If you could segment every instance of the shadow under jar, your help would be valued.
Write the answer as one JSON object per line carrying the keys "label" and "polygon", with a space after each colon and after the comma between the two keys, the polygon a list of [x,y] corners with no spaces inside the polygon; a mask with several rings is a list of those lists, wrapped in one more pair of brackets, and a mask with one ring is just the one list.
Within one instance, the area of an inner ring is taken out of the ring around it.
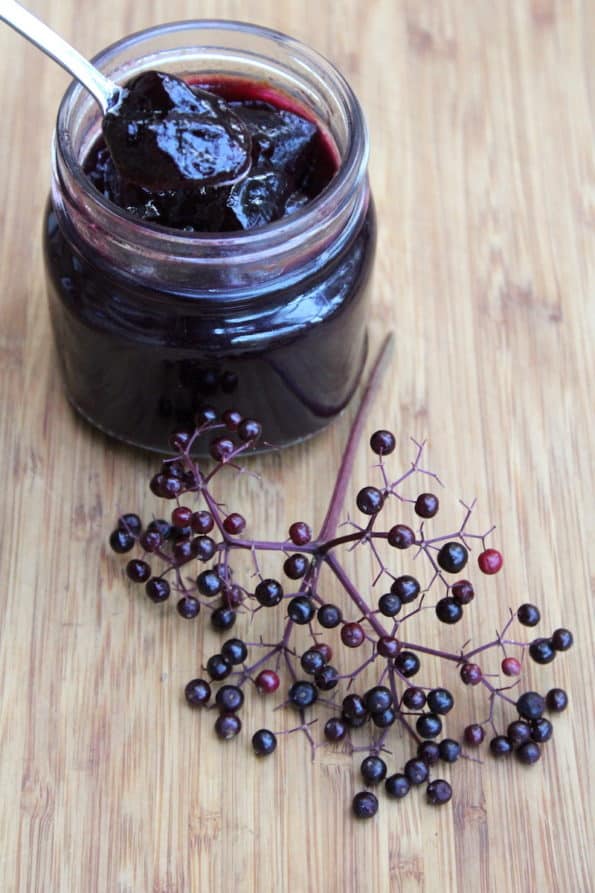
{"label": "shadow under jar", "polygon": [[289,216],[251,230],[220,233],[186,232],[139,219],[106,199],[85,174],[85,165],[101,135],[101,115],[93,99],[78,85],[71,85],[60,106],[53,146],[52,187],[43,228],[51,319],[68,397],[76,409],[103,432],[135,445],[166,453],[171,430],[192,426],[195,412],[207,404],[220,411],[232,407],[262,423],[264,439],[273,446],[289,445],[318,431],[343,410],[357,387],[366,357],[367,294],[375,243],[375,221],[367,177],[368,141],[361,109],[348,84],[331,64],[305,46],[279,33],[240,23],[203,21],[160,26],[126,38],[96,56],[95,65],[121,83],[145,70],[168,71],[191,81],[251,84],[256,96],[268,93],[287,108],[297,108],[314,123],[336,157],[336,172],[319,194]]}

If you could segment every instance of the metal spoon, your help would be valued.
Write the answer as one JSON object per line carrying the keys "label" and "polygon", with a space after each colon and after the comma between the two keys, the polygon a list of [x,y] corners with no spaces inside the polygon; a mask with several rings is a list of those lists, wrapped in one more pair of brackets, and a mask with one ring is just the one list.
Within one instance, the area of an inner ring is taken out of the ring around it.
{"label": "metal spoon", "polygon": [[100,106],[104,115],[119,102],[124,92],[123,88],[107,78],[75,49],[30,12],[14,0],[0,0],[0,20],[4,21],[54,60],[84,86],[93,96]]}

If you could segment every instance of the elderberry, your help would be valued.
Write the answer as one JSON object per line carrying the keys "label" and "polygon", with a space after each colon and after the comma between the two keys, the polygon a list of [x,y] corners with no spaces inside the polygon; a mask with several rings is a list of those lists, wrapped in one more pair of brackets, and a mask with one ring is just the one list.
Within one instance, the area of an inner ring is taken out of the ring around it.
{"label": "elderberry", "polygon": [[246,660],[248,652],[246,644],[241,640],[237,638],[232,638],[223,643],[221,647],[221,652],[226,659],[233,665],[238,665],[242,663]]}
{"label": "elderberry", "polygon": [[427,519],[433,518],[438,513],[439,507],[439,500],[434,494],[428,493],[422,493],[417,497],[414,508],[417,515],[422,518]]}
{"label": "elderberry", "polygon": [[230,630],[235,624],[237,616],[236,612],[232,609],[224,605],[219,607],[212,611],[211,616],[211,626],[216,630],[222,632]]}
{"label": "elderberry", "polygon": [[545,638],[540,638],[533,641],[529,647],[529,654],[533,661],[539,664],[544,665],[550,663],[555,659],[556,653],[551,639]]}
{"label": "elderberry", "polygon": [[416,730],[419,736],[424,739],[434,739],[442,732],[442,722],[439,716],[430,713],[419,716],[416,722]]}
{"label": "elderberry", "polygon": [[288,618],[298,625],[305,625],[311,622],[315,613],[315,607],[311,600],[305,596],[296,596],[288,603]]}
{"label": "elderberry", "polygon": [[401,609],[402,603],[398,595],[392,593],[388,593],[381,596],[378,601],[378,609],[383,616],[389,617],[393,617],[397,615]]}
{"label": "elderberry", "polygon": [[374,785],[378,784],[385,779],[387,771],[386,763],[379,756],[369,756],[363,760],[360,767],[360,771],[363,779],[366,784]]}
{"label": "elderberry", "polygon": [[442,779],[433,779],[428,785],[426,791],[426,797],[429,804],[436,805],[443,805],[448,802],[449,802],[452,796],[452,787],[448,782]]}
{"label": "elderberry", "polygon": [[370,445],[371,449],[376,455],[383,456],[391,454],[394,450],[396,445],[396,440],[394,434],[387,430],[378,430],[370,436]]}
{"label": "elderberry", "polygon": [[337,627],[342,622],[342,613],[340,609],[334,605],[330,604],[325,604],[318,609],[317,616],[317,620],[322,627],[329,629]]}
{"label": "elderberry", "polygon": [[290,687],[288,695],[290,703],[297,708],[301,709],[309,707],[317,700],[318,696],[317,689],[312,683],[305,681],[297,681]]}
{"label": "elderberry", "polygon": [[548,709],[552,712],[561,712],[565,710],[568,704],[568,697],[566,692],[563,689],[555,688],[548,691],[546,698],[546,704]]}
{"label": "elderberry", "polygon": [[409,575],[402,575],[394,580],[391,586],[391,593],[397,596],[402,604],[407,604],[412,602],[416,599],[420,592],[420,585],[417,579]]}
{"label": "elderberry", "polygon": [[458,542],[452,541],[444,544],[438,553],[437,562],[441,569],[448,573],[457,574],[464,568],[467,563],[468,557],[468,552],[465,546]]}
{"label": "elderberry", "polygon": [[409,781],[405,775],[401,773],[396,773],[385,780],[385,790],[388,796],[399,799],[405,797],[408,793],[411,786]]}
{"label": "elderberry", "polygon": [[252,737],[252,745],[254,752],[257,756],[264,756],[269,755],[274,752],[277,746],[277,739],[273,732],[267,729],[259,729]]}
{"label": "elderberry", "polygon": [[459,603],[452,597],[446,596],[439,600],[435,608],[436,615],[440,621],[446,624],[453,624],[458,622],[463,616],[463,609]]}
{"label": "elderberry", "polygon": [[378,799],[372,792],[364,791],[354,795],[352,806],[354,814],[357,818],[364,819],[373,817],[378,812]]}
{"label": "elderberry", "polygon": [[375,487],[368,486],[363,488],[358,492],[356,500],[357,507],[365,514],[371,516],[377,514],[382,508],[384,501],[384,497],[381,491]]}

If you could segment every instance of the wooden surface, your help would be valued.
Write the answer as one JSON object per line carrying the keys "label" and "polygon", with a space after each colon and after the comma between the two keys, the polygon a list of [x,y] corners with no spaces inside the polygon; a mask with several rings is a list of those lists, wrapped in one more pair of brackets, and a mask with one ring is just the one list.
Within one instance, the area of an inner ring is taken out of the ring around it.
{"label": "wooden surface", "polygon": [[[593,324],[595,196],[594,130],[595,124],[595,4],[590,0],[223,0],[150,2],[30,0],[29,6],[88,54],[140,27],[199,14],[249,20],[291,32],[331,58],[350,79],[365,109],[372,140],[371,178],[378,206],[379,243],[371,330],[375,345],[389,327],[397,332],[397,351],[368,427],[389,426],[399,434],[401,461],[408,461],[407,435],[430,438],[430,462],[448,485],[441,499],[455,513],[457,497],[479,497],[479,523],[494,521],[507,566],[457,628],[442,633],[449,646],[490,634],[508,608],[530,599],[543,606],[544,633],[562,624],[576,630],[574,650],[546,668],[529,668],[529,683],[544,691],[555,682],[569,689],[572,708],[558,719],[543,762],[528,771],[513,762],[453,766],[454,801],[442,811],[424,806],[422,791],[399,804],[382,799],[376,820],[359,825],[348,815],[351,796],[360,787],[351,757],[329,749],[313,765],[303,737],[290,735],[270,762],[257,764],[245,739],[223,747],[213,738],[210,715],[202,720],[182,704],[181,689],[215,645],[215,635],[145,603],[122,578],[122,564],[103,547],[118,511],[135,507],[148,516],[159,507],[145,486],[152,461],[102,438],[74,417],[63,398],[50,333],[41,262],[40,219],[48,187],[50,134],[66,76],[7,28],[0,27],[2,134],[0,141],[0,360],[2,501],[0,547],[2,557],[0,830],[3,891],[46,893],[228,891],[548,891],[582,893],[593,889],[592,848],[593,629],[588,566],[593,553]],[[251,531],[282,534],[295,516],[321,522],[326,492],[352,417],[353,409],[312,443],[253,462],[264,482],[230,479],[224,499],[249,515]],[[245,726],[289,722],[252,699]],[[356,462],[353,491],[370,480],[369,457],[363,445]],[[391,767],[410,754],[397,734]],[[356,571],[364,587],[371,568],[365,560]]]}

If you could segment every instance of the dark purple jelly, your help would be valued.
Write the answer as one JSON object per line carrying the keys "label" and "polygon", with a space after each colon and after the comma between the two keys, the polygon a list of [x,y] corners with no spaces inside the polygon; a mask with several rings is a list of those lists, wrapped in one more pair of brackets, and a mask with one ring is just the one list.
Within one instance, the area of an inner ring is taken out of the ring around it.
{"label": "dark purple jelly", "polygon": [[76,104],[64,102],[58,120],[54,177],[44,228],[49,301],[58,354],[69,398],[78,411],[100,429],[127,442],[165,452],[171,430],[192,425],[196,412],[207,404],[219,411],[232,407],[262,423],[264,440],[276,447],[298,441],[322,428],[346,406],[359,382],[366,354],[367,291],[375,243],[375,222],[366,176],[367,145],[361,110],[350,93],[349,131],[336,144],[311,111],[271,83],[204,76],[193,80],[192,87],[216,96],[217,125],[225,129],[227,108],[249,136],[250,166],[246,174],[231,182],[161,188],[137,182],[140,178],[124,165],[118,169],[101,139],[86,142],[83,123],[77,131]]}

